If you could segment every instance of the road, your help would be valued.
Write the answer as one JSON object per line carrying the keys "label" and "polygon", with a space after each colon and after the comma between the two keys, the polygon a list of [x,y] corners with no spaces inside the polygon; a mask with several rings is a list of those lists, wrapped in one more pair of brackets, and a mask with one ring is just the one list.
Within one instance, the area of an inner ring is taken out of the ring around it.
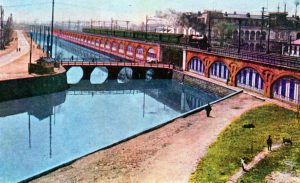
{"label": "road", "polygon": [[18,48],[21,48],[21,51],[19,52],[18,53],[15,49],[12,53],[11,51],[10,53],[0,57],[0,67],[8,64],[18,59],[29,52],[30,48],[29,44],[23,34],[21,30],[16,30],[18,39]]}

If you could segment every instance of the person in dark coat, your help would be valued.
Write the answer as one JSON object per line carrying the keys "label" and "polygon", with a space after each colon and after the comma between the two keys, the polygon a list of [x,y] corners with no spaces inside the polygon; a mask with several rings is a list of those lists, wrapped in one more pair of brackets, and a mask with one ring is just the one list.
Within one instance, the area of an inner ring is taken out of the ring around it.
{"label": "person in dark coat", "polygon": [[210,113],[212,109],[211,105],[210,104],[209,102],[205,109],[206,111],[207,118],[208,117],[210,117]]}
{"label": "person in dark coat", "polygon": [[269,137],[267,140],[268,151],[271,151],[272,145],[272,139],[270,134]]}

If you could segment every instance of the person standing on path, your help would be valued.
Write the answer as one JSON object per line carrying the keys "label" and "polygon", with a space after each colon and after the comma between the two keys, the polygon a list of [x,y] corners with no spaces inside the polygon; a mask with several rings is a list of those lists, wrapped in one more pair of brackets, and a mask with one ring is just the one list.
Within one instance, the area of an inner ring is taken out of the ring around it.
{"label": "person standing on path", "polygon": [[207,118],[208,117],[210,117],[210,113],[212,109],[210,104],[209,102],[205,109],[206,111]]}
{"label": "person standing on path", "polygon": [[269,137],[267,140],[268,151],[271,151],[272,145],[272,139],[270,134]]}

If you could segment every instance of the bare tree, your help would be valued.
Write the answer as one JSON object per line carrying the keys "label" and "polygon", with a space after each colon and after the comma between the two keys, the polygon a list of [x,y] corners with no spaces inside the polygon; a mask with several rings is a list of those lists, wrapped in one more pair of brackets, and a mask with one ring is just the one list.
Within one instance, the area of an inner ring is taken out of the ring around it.
{"label": "bare tree", "polygon": [[297,17],[297,9],[300,3],[300,0],[295,0],[294,3],[296,8],[295,11],[295,17]]}

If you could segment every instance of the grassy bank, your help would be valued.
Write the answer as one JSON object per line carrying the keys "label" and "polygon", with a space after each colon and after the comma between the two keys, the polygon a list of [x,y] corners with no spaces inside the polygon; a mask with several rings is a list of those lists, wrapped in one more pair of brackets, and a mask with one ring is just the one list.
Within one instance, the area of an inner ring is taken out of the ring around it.
{"label": "grassy bank", "polygon": [[[293,112],[274,105],[266,105],[252,110],[244,114],[238,119],[236,120],[219,136],[217,141],[209,148],[208,153],[199,163],[197,169],[191,177],[189,182],[201,182],[205,183],[212,182],[226,182],[230,176],[234,174],[240,167],[240,158],[245,157],[246,160],[250,160],[266,147],[266,140],[269,134],[273,139],[273,143],[282,143],[282,137],[291,138],[294,143],[292,147],[284,147],[275,152],[272,152],[270,156],[264,160],[252,171],[246,174],[240,182],[263,182],[266,176],[273,171],[278,170],[280,171],[289,170],[290,166],[286,165],[286,161],[292,161],[295,165],[298,172],[300,171],[300,123],[296,118],[296,114]],[[243,126],[248,124],[254,124],[256,128],[252,129],[243,128]]]}

